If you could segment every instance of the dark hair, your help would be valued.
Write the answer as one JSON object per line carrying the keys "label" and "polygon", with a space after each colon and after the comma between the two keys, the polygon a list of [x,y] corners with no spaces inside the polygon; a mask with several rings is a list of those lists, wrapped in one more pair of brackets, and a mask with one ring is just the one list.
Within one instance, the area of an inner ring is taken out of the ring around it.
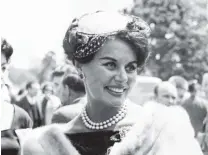
{"label": "dark hair", "polygon": [[25,92],[24,88],[23,88],[19,90],[17,94],[18,95],[20,96],[21,95]]}
{"label": "dark hair", "polygon": [[54,71],[52,74],[51,78],[53,79],[55,77],[60,77],[64,75],[64,72],[62,71]]}
{"label": "dark hair", "polygon": [[31,81],[26,84],[26,88],[27,90],[33,87],[32,86],[32,85],[38,82],[34,81]]}
{"label": "dark hair", "polygon": [[196,92],[197,90],[197,82],[196,81],[192,81],[189,83],[188,90],[190,92]]}
{"label": "dark hair", "polygon": [[69,88],[76,92],[78,92],[85,93],[85,89],[83,80],[76,74],[71,74],[67,76],[66,76],[63,81],[62,83],[63,85],[67,85],[68,87]]}
{"label": "dark hair", "polygon": [[[125,42],[135,51],[137,58],[138,63],[138,67],[139,67],[143,66],[148,59],[148,58],[150,54],[148,43],[148,38],[150,31],[149,27],[141,18],[133,16],[129,16],[130,19],[126,24],[126,29],[120,31],[120,30],[107,34],[103,34],[106,35],[107,38],[112,36]],[[90,54],[86,56],[78,58],[73,55],[77,51],[78,47],[84,43],[86,45],[93,40],[93,35],[98,36],[94,34],[89,34],[85,32],[78,32],[77,29],[79,26],[79,20],[81,19],[74,19],[71,24],[65,35],[65,37],[63,42],[63,46],[65,53],[69,59],[73,61],[73,63],[76,61],[83,64],[86,63],[90,62],[94,57],[96,53],[96,52]],[[128,16],[129,15],[122,15],[124,16]],[[95,12],[98,13],[100,12]],[[99,48],[98,51],[100,50]]]}
{"label": "dark hair", "polygon": [[1,42],[1,53],[5,55],[7,61],[9,61],[10,58],[13,53],[13,49],[11,45],[4,39],[2,37]]}
{"label": "dark hair", "polygon": [[49,87],[51,87],[52,89],[52,93],[54,93],[53,89],[53,84],[49,82],[47,82],[43,84],[42,87],[42,92],[45,93],[45,90]]}

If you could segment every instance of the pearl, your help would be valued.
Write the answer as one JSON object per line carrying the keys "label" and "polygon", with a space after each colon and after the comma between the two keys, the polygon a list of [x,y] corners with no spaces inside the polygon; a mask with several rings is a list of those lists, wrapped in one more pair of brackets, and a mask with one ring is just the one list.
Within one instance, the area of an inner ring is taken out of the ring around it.
{"label": "pearl", "polygon": [[97,130],[107,128],[113,125],[114,124],[115,124],[123,118],[125,117],[126,113],[126,105],[124,104],[118,113],[114,116],[105,121],[96,123],[90,120],[90,119],[87,114],[86,109],[83,109],[83,111],[81,115],[82,120],[85,126],[90,129],[95,129]]}

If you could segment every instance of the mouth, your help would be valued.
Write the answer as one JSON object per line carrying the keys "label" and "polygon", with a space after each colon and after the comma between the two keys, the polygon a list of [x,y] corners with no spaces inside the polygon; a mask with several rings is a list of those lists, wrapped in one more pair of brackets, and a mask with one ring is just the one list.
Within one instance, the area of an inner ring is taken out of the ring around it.
{"label": "mouth", "polygon": [[119,97],[123,95],[127,89],[128,88],[120,87],[106,86],[105,88],[108,92],[109,93],[114,96]]}

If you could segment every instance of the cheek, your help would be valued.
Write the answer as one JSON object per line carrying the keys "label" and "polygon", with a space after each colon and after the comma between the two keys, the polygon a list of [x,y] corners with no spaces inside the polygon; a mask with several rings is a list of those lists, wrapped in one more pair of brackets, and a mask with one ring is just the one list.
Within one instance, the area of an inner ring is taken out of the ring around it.
{"label": "cheek", "polygon": [[103,94],[103,90],[105,86],[110,84],[112,80],[113,74],[113,72],[111,71],[109,71],[105,69],[101,66],[99,67],[97,67],[93,68],[89,71],[85,73],[84,72],[86,79],[85,77],[85,82],[87,91],[91,93],[91,95],[99,96]]}
{"label": "cheek", "polygon": [[93,68],[89,71],[85,73],[86,77],[86,81],[88,85],[88,86],[95,85],[96,87],[96,84],[99,85],[103,84],[104,85],[108,82],[109,82],[112,76],[112,71],[109,71],[102,67],[103,66],[97,66],[99,67],[95,67]]}
{"label": "cheek", "polygon": [[131,75],[128,77],[128,85],[130,88],[131,90],[136,83],[136,80],[137,74],[136,73]]}

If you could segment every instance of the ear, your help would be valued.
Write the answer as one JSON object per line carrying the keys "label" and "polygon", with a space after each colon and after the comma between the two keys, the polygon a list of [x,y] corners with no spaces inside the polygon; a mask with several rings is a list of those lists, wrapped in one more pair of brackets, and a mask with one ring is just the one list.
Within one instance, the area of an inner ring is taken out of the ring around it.
{"label": "ear", "polygon": [[82,68],[82,64],[77,61],[76,60],[74,65],[77,69],[78,70]]}

